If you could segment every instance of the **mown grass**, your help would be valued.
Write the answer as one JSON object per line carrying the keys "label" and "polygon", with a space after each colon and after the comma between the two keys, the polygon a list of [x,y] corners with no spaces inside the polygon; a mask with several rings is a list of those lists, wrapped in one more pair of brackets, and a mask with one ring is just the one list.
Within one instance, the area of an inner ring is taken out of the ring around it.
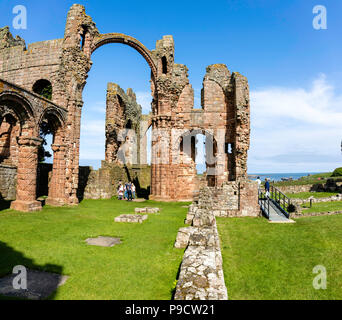
{"label": "mown grass", "polygon": [[[283,225],[275,224],[269,224],[267,220],[262,218],[217,218],[218,228],[221,240],[224,276],[230,299],[235,300],[250,300],[265,299],[271,300],[296,299],[342,299],[342,240],[341,236],[342,224],[342,214],[332,216],[308,217],[296,219],[296,223]],[[313,274],[313,268],[318,265],[324,265],[327,271],[327,290],[315,290],[312,283],[317,274]]]}
{"label": "mown grass", "polygon": [[317,199],[321,198],[325,198],[333,196],[335,196],[339,193],[333,192],[300,192],[302,193],[286,194],[287,197],[294,199],[307,199],[311,197],[313,197]]}
{"label": "mown grass", "polygon": [[[163,300],[171,299],[175,281],[184,251],[172,248],[179,228],[184,226],[184,220],[187,210],[181,203],[159,203],[155,202],[131,203],[115,200],[85,200],[77,207],[66,207],[60,208],[44,207],[43,211],[35,213],[22,213],[9,210],[0,211],[0,277],[10,273],[15,265],[23,265],[29,268],[60,273],[69,276],[68,280],[50,299],[97,299],[114,300],[139,299],[148,300],[152,299]],[[159,215],[149,215],[149,219],[142,224],[130,224],[114,223],[114,218],[121,214],[134,213],[134,207],[156,206],[162,209]],[[111,248],[88,246],[84,240],[90,237],[101,236],[121,237],[123,243]]]}
{"label": "mown grass", "polygon": [[[330,202],[323,202],[313,203],[311,209],[309,203],[302,205],[303,209],[304,207],[303,214],[308,213],[316,213],[325,212],[342,211],[342,201],[332,201]],[[342,231],[341,229],[341,233],[342,235]]]}

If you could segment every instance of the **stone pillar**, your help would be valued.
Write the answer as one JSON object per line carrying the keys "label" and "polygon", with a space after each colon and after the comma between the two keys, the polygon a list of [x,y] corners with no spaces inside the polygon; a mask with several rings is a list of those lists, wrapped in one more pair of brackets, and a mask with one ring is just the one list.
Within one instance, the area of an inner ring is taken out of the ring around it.
{"label": "stone pillar", "polygon": [[37,167],[38,163],[38,147],[42,144],[42,139],[38,138],[21,137],[18,139],[19,149],[19,159],[17,173],[17,182],[16,201],[12,202],[11,209],[26,212],[37,211],[41,210],[42,206],[40,202],[36,200]]}
{"label": "stone pillar", "polygon": [[174,180],[178,178],[170,175],[170,170],[171,166],[170,161],[171,156],[170,150],[171,136],[170,121],[170,117],[166,116],[158,116],[153,119],[152,144],[152,189],[151,187],[152,192],[149,198],[150,200],[161,201],[171,201],[170,192],[174,184]]}
{"label": "stone pillar", "polygon": [[54,154],[52,177],[49,186],[49,194],[45,204],[55,206],[61,206],[67,203],[65,196],[65,157],[66,145],[61,145],[53,144],[52,147]]}

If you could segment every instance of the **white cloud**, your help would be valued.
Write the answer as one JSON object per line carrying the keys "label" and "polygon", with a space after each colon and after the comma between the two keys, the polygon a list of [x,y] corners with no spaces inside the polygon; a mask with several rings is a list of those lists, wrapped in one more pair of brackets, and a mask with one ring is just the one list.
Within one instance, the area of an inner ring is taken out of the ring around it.
{"label": "white cloud", "polygon": [[327,80],[325,75],[320,75],[313,82],[309,89],[299,88],[277,87],[265,88],[251,92],[251,122],[252,126],[250,155],[249,160],[249,172],[256,172],[287,172],[326,171],[342,165],[338,160],[342,158],[340,154],[340,143],[342,136],[341,128],[342,120],[342,95],[336,93],[334,88]]}

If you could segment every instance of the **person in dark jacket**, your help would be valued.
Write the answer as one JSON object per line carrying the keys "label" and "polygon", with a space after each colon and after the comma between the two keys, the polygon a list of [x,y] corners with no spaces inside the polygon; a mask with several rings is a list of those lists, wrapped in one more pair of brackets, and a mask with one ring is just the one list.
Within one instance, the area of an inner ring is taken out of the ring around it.
{"label": "person in dark jacket", "polygon": [[130,181],[127,185],[127,192],[128,196],[127,200],[130,201],[132,201],[132,184]]}
{"label": "person in dark jacket", "polygon": [[265,180],[265,187],[266,197],[269,197],[270,193],[270,184],[267,178]]}

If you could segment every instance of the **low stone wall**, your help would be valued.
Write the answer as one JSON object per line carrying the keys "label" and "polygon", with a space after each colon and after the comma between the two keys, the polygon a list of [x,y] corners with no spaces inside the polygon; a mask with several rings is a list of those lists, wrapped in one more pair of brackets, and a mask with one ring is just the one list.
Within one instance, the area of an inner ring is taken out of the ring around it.
{"label": "low stone wall", "polygon": [[310,185],[302,185],[284,186],[276,186],[277,189],[286,194],[307,192],[310,192],[313,186],[314,185],[308,184]]}
{"label": "low stone wall", "polygon": [[311,200],[313,204],[314,203],[327,202],[338,201],[342,201],[342,194],[337,194],[339,195],[329,197],[321,198],[314,198],[313,196],[307,199],[291,199],[291,203],[295,205],[301,205],[305,203],[310,203]]}
{"label": "low stone wall", "polygon": [[291,193],[312,192],[333,192],[342,193],[342,178],[340,179],[328,179],[325,183],[321,183],[302,185],[280,186],[276,186],[281,192],[286,193]]}
{"label": "low stone wall", "polygon": [[17,174],[17,170],[16,166],[0,165],[0,199],[11,200],[15,200],[16,196],[16,186]]}
{"label": "low stone wall", "polygon": [[224,217],[241,216],[250,216],[255,217],[261,214],[260,206],[258,204],[258,188],[257,183],[246,180],[241,180],[234,182],[226,182],[221,188],[213,187],[205,187],[201,188],[194,202],[190,207],[185,221],[190,227],[181,228],[178,233],[175,245],[176,248],[186,248],[180,270],[179,277],[174,298],[177,300],[228,300],[228,294],[224,279],[220,242],[216,224],[216,216]]}
{"label": "low stone wall", "polygon": [[302,211],[300,212],[296,212],[296,213],[292,215],[292,218],[308,217],[313,216],[324,216],[331,215],[342,214],[342,211],[337,211],[319,212],[314,212],[306,213]]}
{"label": "low stone wall", "polygon": [[192,227],[183,228],[179,231],[175,245],[176,248],[186,248],[181,266],[174,299],[177,300],[229,300],[222,267],[222,259],[219,236],[218,234],[215,217],[212,211],[205,209],[201,209],[195,205],[190,206],[186,222],[192,224]]}

